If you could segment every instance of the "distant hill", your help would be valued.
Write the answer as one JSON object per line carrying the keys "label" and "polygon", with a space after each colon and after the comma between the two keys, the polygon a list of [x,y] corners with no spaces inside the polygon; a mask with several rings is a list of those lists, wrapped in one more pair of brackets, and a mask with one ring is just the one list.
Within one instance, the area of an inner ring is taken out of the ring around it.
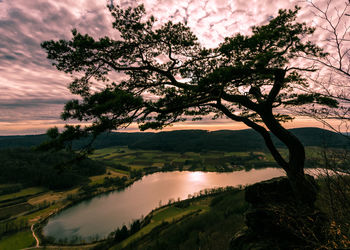
{"label": "distant hill", "polygon": [[[194,130],[183,130],[164,132],[152,133],[148,132],[144,133],[123,133],[117,132],[101,134],[94,143],[94,148],[101,148],[115,146],[127,146],[133,149],[137,149],[171,151],[183,152],[192,151],[196,152],[209,150],[226,151],[253,151],[266,149],[263,139],[258,133],[251,129],[245,130],[222,130],[216,131]],[[298,128],[289,130],[298,137],[305,146],[324,146],[336,148],[350,146],[350,140],[334,132],[318,128]],[[47,135],[27,135],[25,136],[0,136],[0,148],[27,147],[36,146],[47,139]],[[277,147],[285,147],[280,141],[273,137]],[[81,140],[75,143],[75,147],[80,147],[87,140]]]}
{"label": "distant hill", "polygon": [[0,136],[0,148],[5,148],[24,147],[29,147],[36,146],[48,139],[48,137],[44,134],[40,134],[42,135],[26,135],[6,136]]}

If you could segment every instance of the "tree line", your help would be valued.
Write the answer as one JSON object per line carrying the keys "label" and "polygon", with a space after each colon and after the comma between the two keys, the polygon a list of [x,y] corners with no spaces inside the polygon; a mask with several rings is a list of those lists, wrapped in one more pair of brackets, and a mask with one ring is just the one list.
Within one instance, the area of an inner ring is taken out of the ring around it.
{"label": "tree line", "polygon": [[87,158],[86,158],[77,162],[75,153],[62,151],[56,152],[45,152],[37,151],[27,148],[18,148],[14,149],[0,150],[0,183],[20,183],[24,186],[43,186],[52,189],[57,189],[68,188],[76,185],[88,180],[88,176],[101,174],[105,172],[105,167],[100,163]]}

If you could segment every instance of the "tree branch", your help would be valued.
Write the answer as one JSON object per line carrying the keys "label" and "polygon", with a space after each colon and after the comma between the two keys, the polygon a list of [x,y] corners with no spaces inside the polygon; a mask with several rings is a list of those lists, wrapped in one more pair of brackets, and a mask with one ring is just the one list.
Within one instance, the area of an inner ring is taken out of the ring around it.
{"label": "tree branch", "polygon": [[267,105],[272,106],[272,105],[280,91],[283,87],[285,75],[285,70],[276,70],[275,75],[275,80],[272,89],[271,89],[267,98],[266,103]]}
{"label": "tree branch", "polygon": [[262,136],[269,150],[276,161],[281,167],[287,171],[289,169],[289,165],[283,158],[275,146],[271,138],[271,136],[269,132],[263,127],[245,117],[238,116],[234,114],[228,109],[223,105],[219,103],[218,103],[210,105],[216,108],[222,112],[229,118],[236,121],[242,122],[256,131]]}
{"label": "tree branch", "polygon": [[256,112],[259,110],[259,105],[250,100],[247,96],[241,95],[231,95],[224,92],[222,92],[221,96],[223,100],[230,102],[236,103],[241,105]]}

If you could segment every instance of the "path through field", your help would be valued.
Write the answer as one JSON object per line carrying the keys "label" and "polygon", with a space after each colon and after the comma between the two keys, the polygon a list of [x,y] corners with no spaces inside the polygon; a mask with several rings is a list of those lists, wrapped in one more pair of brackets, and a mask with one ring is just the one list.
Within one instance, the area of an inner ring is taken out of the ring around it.
{"label": "path through field", "polygon": [[35,237],[36,242],[36,246],[34,247],[38,248],[39,246],[39,242],[40,244],[39,240],[35,234],[34,228],[34,224],[31,225],[31,229],[34,239]]}

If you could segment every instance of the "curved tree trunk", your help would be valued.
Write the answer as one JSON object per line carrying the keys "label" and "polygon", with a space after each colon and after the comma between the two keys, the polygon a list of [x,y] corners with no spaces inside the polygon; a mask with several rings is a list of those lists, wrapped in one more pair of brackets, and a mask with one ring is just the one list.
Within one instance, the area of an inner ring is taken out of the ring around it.
{"label": "curved tree trunk", "polygon": [[302,202],[306,204],[313,205],[315,201],[317,192],[315,184],[310,177],[308,179],[304,172],[305,158],[305,150],[303,145],[299,139],[289,131],[282,126],[275,118],[272,113],[272,109],[270,112],[265,110],[261,115],[262,118],[268,129],[280,140],[287,146],[289,154],[288,164],[281,167],[285,170],[288,178],[295,194],[297,199]]}

